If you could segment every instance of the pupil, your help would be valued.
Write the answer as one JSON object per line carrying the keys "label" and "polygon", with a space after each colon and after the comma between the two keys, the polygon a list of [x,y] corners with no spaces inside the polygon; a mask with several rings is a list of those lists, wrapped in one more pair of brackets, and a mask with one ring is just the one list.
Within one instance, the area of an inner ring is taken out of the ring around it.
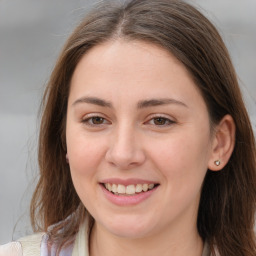
{"label": "pupil", "polygon": [[165,123],[165,119],[163,118],[156,118],[155,120],[155,124],[160,125],[164,125]]}
{"label": "pupil", "polygon": [[93,119],[92,120],[94,124],[102,124],[103,120],[103,118],[99,117],[93,117]]}

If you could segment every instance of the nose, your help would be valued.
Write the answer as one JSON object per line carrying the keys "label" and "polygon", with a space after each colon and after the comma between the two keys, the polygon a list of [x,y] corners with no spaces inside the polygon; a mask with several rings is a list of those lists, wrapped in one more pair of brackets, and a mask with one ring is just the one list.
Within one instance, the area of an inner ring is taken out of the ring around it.
{"label": "nose", "polygon": [[111,135],[110,144],[106,153],[105,157],[107,162],[121,170],[127,170],[143,164],[146,158],[145,153],[140,142],[140,137],[138,133],[131,127],[121,127]]}

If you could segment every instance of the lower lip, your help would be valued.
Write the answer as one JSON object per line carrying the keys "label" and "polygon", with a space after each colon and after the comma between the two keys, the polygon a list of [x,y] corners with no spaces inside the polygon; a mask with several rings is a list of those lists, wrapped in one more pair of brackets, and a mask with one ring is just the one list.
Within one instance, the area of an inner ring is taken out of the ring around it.
{"label": "lower lip", "polygon": [[126,206],[135,205],[140,203],[144,201],[148,198],[155,192],[158,187],[159,186],[157,186],[150,190],[146,192],[142,192],[137,194],[127,196],[123,195],[116,195],[109,191],[101,184],[100,186],[104,194],[109,201],[114,204],[121,206]]}

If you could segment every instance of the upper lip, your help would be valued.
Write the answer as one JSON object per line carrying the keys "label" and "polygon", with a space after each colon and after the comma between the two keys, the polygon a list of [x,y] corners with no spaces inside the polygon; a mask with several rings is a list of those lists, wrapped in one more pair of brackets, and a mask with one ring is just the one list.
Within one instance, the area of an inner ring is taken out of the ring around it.
{"label": "upper lip", "polygon": [[135,178],[126,179],[114,178],[108,178],[110,179],[105,179],[100,182],[100,183],[104,183],[104,184],[108,183],[113,184],[120,184],[126,186],[136,184],[159,184],[158,182],[154,181],[147,180],[143,179]]}

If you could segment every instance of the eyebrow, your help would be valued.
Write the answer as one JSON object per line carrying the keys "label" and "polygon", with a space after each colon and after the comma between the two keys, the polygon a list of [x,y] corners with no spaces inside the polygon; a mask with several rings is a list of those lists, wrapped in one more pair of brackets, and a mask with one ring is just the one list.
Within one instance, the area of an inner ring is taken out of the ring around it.
{"label": "eyebrow", "polygon": [[83,97],[78,99],[71,105],[76,105],[80,103],[87,103],[96,105],[100,106],[105,107],[113,108],[112,104],[109,102],[99,98],[95,97]]}
{"label": "eyebrow", "polygon": [[[188,107],[185,103],[171,98],[161,98],[159,99],[155,99],[143,100],[138,102],[137,107],[139,109],[155,106],[158,106],[171,104],[175,104],[189,108]],[[104,107],[113,108],[113,107],[112,103],[105,100],[101,99],[97,97],[83,97],[78,99],[71,105],[76,105],[80,103],[87,103],[96,105]]]}
{"label": "eyebrow", "polygon": [[188,108],[188,106],[184,103],[180,101],[170,98],[164,98],[162,99],[152,99],[140,101],[137,106],[138,106],[139,109],[148,107],[157,106],[172,104],[177,104]]}

